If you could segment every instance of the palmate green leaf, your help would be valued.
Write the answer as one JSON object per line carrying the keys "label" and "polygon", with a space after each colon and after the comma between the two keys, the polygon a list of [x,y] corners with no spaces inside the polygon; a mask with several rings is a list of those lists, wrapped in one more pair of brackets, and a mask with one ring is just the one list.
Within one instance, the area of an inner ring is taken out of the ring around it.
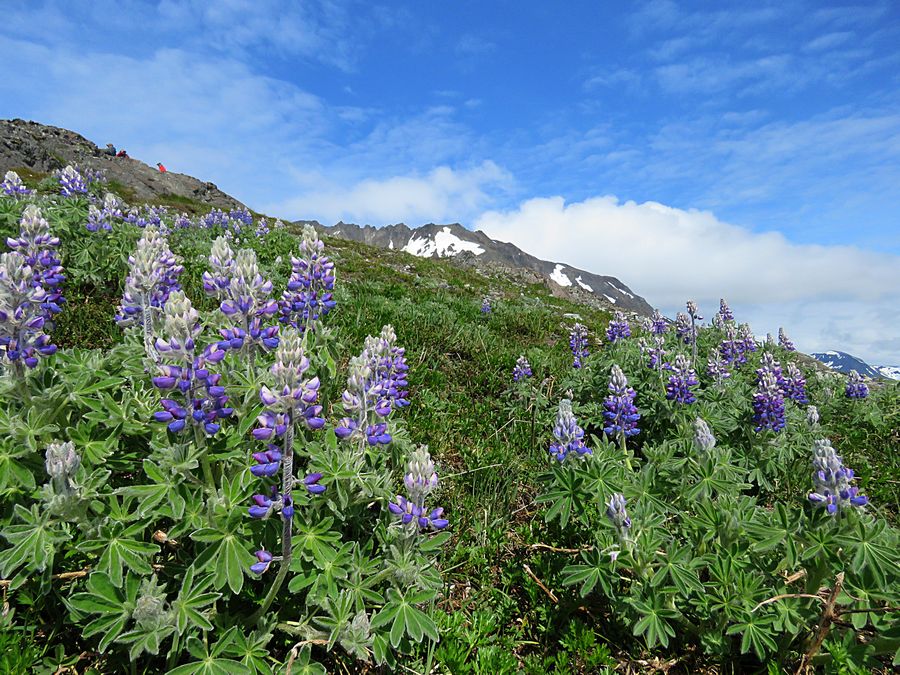
{"label": "palmate green leaf", "polygon": [[573,513],[579,513],[583,510],[586,497],[584,486],[584,477],[573,469],[570,463],[560,466],[555,465],[552,470],[554,481],[549,490],[535,499],[539,503],[551,503],[544,517],[547,523],[559,518],[561,527],[565,527]]}
{"label": "palmate green leaf", "polygon": [[751,548],[755,552],[767,551],[784,546],[785,554],[781,564],[788,568],[793,568],[797,565],[799,558],[799,550],[797,544],[797,534],[801,527],[801,513],[789,510],[783,503],[777,502],[770,516],[761,518],[751,523],[747,527],[748,531],[755,540]]}
{"label": "palmate green leaf", "polygon": [[897,561],[896,549],[886,544],[890,534],[887,530],[887,524],[884,520],[865,517],[859,517],[852,532],[836,537],[837,541],[853,553],[852,568],[856,573],[861,573],[864,569],[870,573],[880,588],[887,588],[889,578],[895,586],[900,575],[900,566]]}
{"label": "palmate green leaf", "polygon": [[143,653],[158,655],[162,642],[175,632],[175,626],[167,625],[168,626],[150,628],[146,627],[136,626],[132,629],[119,635],[115,642],[124,645],[129,645],[129,658],[135,660]]}
{"label": "palmate green leaf", "polygon": [[102,550],[102,554],[96,566],[97,571],[106,573],[114,585],[121,587],[124,577],[122,568],[126,567],[139,575],[148,575],[153,572],[148,558],[160,551],[159,546],[136,538],[142,536],[146,531],[146,527],[142,521],[128,525],[124,523],[112,521],[111,525],[101,527],[100,538],[86,541],[78,546],[79,550],[86,552]]}
{"label": "palmate green leaf", "polygon": [[434,599],[435,595],[434,591],[423,591],[406,595],[392,588],[388,590],[388,603],[372,619],[372,628],[376,628],[390,624],[390,641],[394,648],[398,648],[405,634],[416,642],[421,642],[425,635],[437,643],[439,637],[437,627],[430,617],[413,605],[429,602]]}
{"label": "palmate green leaf", "polygon": [[227,655],[240,658],[241,663],[248,667],[255,675],[268,675],[273,671],[267,660],[269,654],[267,646],[273,637],[272,633],[258,630],[246,636],[239,628],[234,634],[231,643],[226,646],[223,653]]}
{"label": "palmate green leaf", "polygon": [[603,593],[608,597],[612,595],[611,572],[609,559],[604,557],[600,551],[593,550],[580,553],[584,564],[575,564],[566,566],[562,571],[564,585],[569,586],[581,584],[580,594],[582,598],[587,597],[599,582]]}
{"label": "palmate green leaf", "polygon": [[243,586],[245,572],[256,560],[245,544],[245,538],[233,530],[205,528],[191,533],[191,538],[195,541],[211,544],[197,558],[195,562],[198,571],[213,569],[213,586],[217,591],[227,585],[234,594],[239,594]]}
{"label": "palmate green leaf", "polygon": [[726,631],[727,635],[741,634],[741,653],[747,653],[752,649],[760,661],[765,661],[768,654],[777,651],[777,645],[775,641],[773,625],[775,617],[769,614],[750,614],[746,621],[729,626]]}
{"label": "palmate green leaf", "polygon": [[664,606],[665,600],[665,595],[661,593],[656,593],[650,596],[648,603],[636,598],[630,599],[630,603],[641,617],[635,624],[633,628],[633,634],[637,636],[643,636],[649,649],[653,649],[657,644],[667,647],[669,643],[669,638],[675,636],[675,630],[668,619],[673,619],[679,616],[678,611]]}
{"label": "palmate green leaf", "polygon": [[102,439],[94,439],[92,433],[96,426],[82,420],[76,426],[67,428],[65,434],[75,445],[83,459],[86,463],[96,465],[103,464],[118,449],[118,434],[111,434]]}
{"label": "palmate green leaf", "polygon": [[310,520],[313,516],[306,514],[298,521],[293,539],[293,545],[295,552],[299,552],[305,559],[312,561],[321,568],[333,560],[337,554],[336,544],[340,541],[340,533],[330,530],[335,520],[328,516],[315,523]]}
{"label": "palmate green leaf", "polygon": [[50,513],[36,504],[32,505],[30,510],[17,503],[14,508],[14,514],[21,523],[7,526],[1,534],[13,547],[0,553],[0,575],[7,578],[17,569],[24,564],[26,571],[44,571],[52,566],[57,545],[70,539],[70,535],[57,523],[53,521]]}
{"label": "palmate green leaf", "polygon": [[21,457],[34,454],[25,447],[3,442],[0,446],[0,493],[7,491],[13,492],[20,491],[30,491],[35,489],[36,485],[33,473],[21,462]]}
{"label": "palmate green leaf", "polygon": [[85,614],[98,614],[98,616],[83,627],[83,636],[88,637],[103,633],[98,647],[102,653],[122,633],[135,607],[140,584],[139,578],[130,574],[126,576],[124,587],[121,589],[114,584],[107,574],[100,572],[93,572],[88,579],[85,592],[75,594],[66,601],[70,609]]}
{"label": "palmate green leaf", "polygon": [[182,665],[167,671],[167,675],[253,675],[253,670],[239,661],[219,655],[231,645],[231,638],[228,639],[228,643],[223,645],[222,638],[214,645],[212,650],[208,651],[201,641],[195,637],[189,637],[186,645],[189,653],[198,659],[197,661]]}
{"label": "palmate green leaf", "polygon": [[689,598],[693,592],[702,594],[705,589],[699,578],[696,570],[702,561],[693,558],[688,547],[674,548],[668,555],[659,556],[657,560],[660,565],[651,580],[651,586],[655,588],[660,586],[667,579],[671,581],[682,597]]}
{"label": "palmate green leaf", "polygon": [[193,626],[205,631],[213,630],[213,627],[207,616],[206,608],[220,598],[221,594],[207,591],[212,582],[211,575],[204,576],[195,582],[195,567],[191,566],[186,570],[179,595],[172,603],[176,618],[176,628],[179,635],[184,634],[188,627]]}

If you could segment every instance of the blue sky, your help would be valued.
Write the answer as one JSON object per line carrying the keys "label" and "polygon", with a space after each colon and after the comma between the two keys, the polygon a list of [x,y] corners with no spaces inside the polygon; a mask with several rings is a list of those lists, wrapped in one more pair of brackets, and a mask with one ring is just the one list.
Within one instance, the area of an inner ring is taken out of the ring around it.
{"label": "blue sky", "polygon": [[535,254],[615,276],[670,313],[690,296],[713,307],[722,295],[762,334],[783,324],[804,350],[841,348],[878,363],[900,363],[900,51],[900,7],[890,2],[623,3],[469,2],[187,2],[14,2],[4,3],[5,22],[0,25],[0,117],[22,117],[74,129],[101,145],[111,141],[146,161],[211,180],[255,209],[283,217],[384,224],[458,221],[512,241]]}

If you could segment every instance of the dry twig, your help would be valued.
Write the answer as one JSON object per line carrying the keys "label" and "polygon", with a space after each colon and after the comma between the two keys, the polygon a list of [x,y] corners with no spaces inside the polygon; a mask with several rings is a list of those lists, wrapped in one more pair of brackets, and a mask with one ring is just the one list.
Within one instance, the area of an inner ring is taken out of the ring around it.
{"label": "dry twig", "polygon": [[558,599],[552,591],[536,576],[527,564],[524,564],[523,567],[524,570],[532,579],[545,593],[552,601],[554,603],[558,603]]}

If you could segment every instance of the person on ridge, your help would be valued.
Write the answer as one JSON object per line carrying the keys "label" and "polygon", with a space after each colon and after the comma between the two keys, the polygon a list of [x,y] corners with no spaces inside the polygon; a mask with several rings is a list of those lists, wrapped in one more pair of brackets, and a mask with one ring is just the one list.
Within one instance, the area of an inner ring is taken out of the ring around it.
{"label": "person on ridge", "polygon": [[112,143],[108,143],[105,148],[102,152],[107,155],[112,157],[116,156],[117,152],[115,147]]}
{"label": "person on ridge", "polygon": [[160,173],[165,173],[168,171],[167,170],[164,165],[160,164],[162,163],[157,163],[157,166]]}
{"label": "person on ridge", "polygon": [[117,158],[127,158],[129,157],[125,149],[121,149],[116,155]]}

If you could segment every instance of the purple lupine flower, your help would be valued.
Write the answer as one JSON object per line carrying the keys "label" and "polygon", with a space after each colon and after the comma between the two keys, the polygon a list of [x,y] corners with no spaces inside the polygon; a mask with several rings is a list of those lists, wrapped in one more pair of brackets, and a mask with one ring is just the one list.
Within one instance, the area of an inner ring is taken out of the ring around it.
{"label": "purple lupine flower", "polygon": [[616,311],[613,319],[609,322],[606,334],[607,339],[610,343],[614,343],[618,341],[626,338],[631,335],[631,330],[628,322],[622,312]]}
{"label": "purple lupine flower", "polygon": [[662,335],[667,332],[668,324],[665,318],[658,309],[655,309],[650,320],[649,332],[655,335]]}
{"label": "purple lupine flower", "polygon": [[581,368],[583,364],[583,359],[589,355],[588,346],[588,337],[587,328],[580,323],[576,323],[573,327],[570,334],[570,347],[574,358],[573,367],[577,369]]}
{"label": "purple lupine flower", "polygon": [[530,365],[526,357],[522,354],[517,360],[513,370],[513,380],[517,382],[526,378],[532,377],[533,373]]}
{"label": "purple lupine flower", "polygon": [[72,165],[68,165],[64,169],[54,172],[54,176],[58,182],[60,187],[60,193],[65,197],[77,196],[87,194],[87,184],[84,178],[76,167]]}
{"label": "purple lupine flower", "polygon": [[0,189],[4,195],[16,198],[26,197],[34,192],[27,188],[23,183],[21,179],[15,171],[7,171],[3,181],[0,185]]}
{"label": "purple lupine flower", "polygon": [[151,334],[166,303],[171,292],[182,289],[177,279],[183,270],[169,248],[166,238],[152,225],[145,229],[133,255],[129,257],[129,273],[126,277],[123,297],[115,319],[120,326],[143,325],[145,349],[148,356],[154,355]]}
{"label": "purple lupine flower", "polygon": [[806,391],[806,381],[798,367],[793,363],[789,363],[787,367],[787,375],[784,379],[784,385],[783,390],[785,397],[792,400],[799,405],[806,405],[809,403]]}
{"label": "purple lupine flower", "polygon": [[585,445],[583,440],[584,434],[572,411],[570,399],[562,399],[559,404],[555,425],[553,431],[556,441],[550,445],[549,450],[551,457],[562,463],[570,453],[574,453],[581,457],[587,455],[591,455],[592,451]]}
{"label": "purple lupine flower", "polygon": [[726,366],[732,364],[738,365],[746,362],[746,357],[743,342],[737,338],[736,330],[732,323],[727,323],[724,329],[725,335],[718,348],[720,359]]}
{"label": "purple lupine flower", "polygon": [[783,327],[779,327],[778,337],[778,341],[780,346],[787,351],[796,351],[796,348],[794,344],[786,334]]}
{"label": "purple lupine flower", "polygon": [[385,421],[392,411],[408,406],[407,377],[408,368],[404,349],[396,346],[396,335],[391,325],[385,325],[378,337],[367,336],[361,354],[351,359],[347,387],[342,395],[342,407],[349,417],[344,417],[335,428],[336,435],[342,439],[365,440],[370,446],[387,445],[392,440]]}
{"label": "purple lupine flower", "polygon": [[756,370],[757,380],[757,385],[761,381],[762,377],[765,372],[769,372],[774,375],[777,385],[783,396],[786,395],[786,382],[784,378],[780,364],[771,352],[764,352],[760,360],[760,368]]}
{"label": "purple lupine flower", "polygon": [[253,222],[252,214],[245,208],[239,208],[237,209],[232,209],[228,215],[231,227],[236,232],[241,232],[244,227],[252,226]]}
{"label": "purple lupine flower", "polygon": [[757,344],[749,324],[745,324],[741,324],[738,330],[738,347],[744,360],[738,359],[739,363],[746,363],[746,353],[757,352]]}
{"label": "purple lupine flower", "polygon": [[187,214],[182,212],[175,219],[173,223],[173,227],[180,229],[186,229],[190,228],[193,224],[192,220]]}
{"label": "purple lupine flower", "polygon": [[400,519],[401,524],[406,525],[411,524],[420,531],[445,529],[449,525],[449,521],[443,517],[444,509],[439,507],[429,510],[425,505],[426,497],[438,486],[438,479],[434,464],[426,446],[419,446],[410,455],[404,482],[408,496],[397,495],[395,502],[391,502],[387,505],[391,513]]}
{"label": "purple lupine flower", "polygon": [[323,253],[324,245],[312,226],[305,225],[300,245],[300,257],[292,257],[292,274],[280,302],[280,320],[296,327],[301,331],[314,330],[319,321],[331,311],[336,305],[333,295],[335,280],[334,263]]}
{"label": "purple lupine flower", "polygon": [[637,434],[641,431],[636,425],[641,416],[633,402],[636,395],[634,389],[629,387],[626,377],[618,365],[613,365],[608,386],[610,394],[603,402],[605,423],[604,432],[609,436],[632,436]]}
{"label": "purple lupine flower", "polygon": [[683,341],[684,344],[691,344],[692,340],[692,329],[690,317],[686,314],[682,312],[677,312],[676,317],[675,328],[676,336]]}
{"label": "purple lupine flower", "polygon": [[816,440],[813,455],[813,475],[814,491],[809,494],[809,499],[814,506],[824,507],[830,515],[835,515],[841,510],[849,508],[865,506],[868,502],[868,498],[864,495],[859,494],[859,489],[851,484],[854,479],[854,473],[852,469],[844,466],[841,457],[839,457],[828,439]]}
{"label": "purple lupine flower", "polygon": [[734,322],[734,316],[725,299],[720,299],[720,308],[718,313],[724,323]]}
{"label": "purple lupine flower", "polygon": [[112,230],[112,226],[104,216],[103,212],[94,205],[89,205],[88,219],[86,225],[86,229],[91,232],[96,232],[102,229],[108,231]]}
{"label": "purple lupine flower", "polygon": [[678,354],[671,369],[672,373],[666,386],[666,398],[682,404],[691,404],[696,402],[696,398],[691,388],[699,384],[699,381],[694,370],[691,367],[688,357],[682,354]]}
{"label": "purple lupine flower", "polygon": [[757,390],[753,397],[753,402],[755,430],[758,432],[769,429],[777,433],[785,427],[785,420],[784,401],[781,389],[773,372],[764,369],[759,378]]}
{"label": "purple lupine flower", "polygon": [[[30,205],[25,208],[20,221],[20,232],[18,237],[7,238],[7,243],[13,250],[22,254],[32,271],[32,284],[43,288],[45,296],[42,302],[43,316],[49,323],[53,316],[61,311],[60,305],[65,302],[59,287],[65,279],[57,252],[60,240],[51,233],[48,222],[42,217],[41,210],[35,205]],[[44,328],[49,331],[52,325],[48,325]]]}
{"label": "purple lupine flower", "polygon": [[157,337],[154,345],[161,360],[172,362],[158,364],[158,375],[152,379],[154,386],[171,396],[160,400],[161,410],[154,414],[154,421],[166,423],[169,432],[178,433],[187,429],[189,424],[196,426],[207,435],[213,435],[220,430],[220,420],[230,417],[234,409],[228,406],[228,397],[220,383],[221,375],[209,372],[209,365],[221,362],[225,353],[212,344],[196,356],[196,342],[202,330],[197,312],[181,290],[171,293],[164,307],[164,319],[161,335]]}
{"label": "purple lupine flower", "polygon": [[198,225],[200,228],[207,229],[215,227],[225,227],[229,224],[229,219],[228,215],[219,209],[212,209],[211,211],[199,218]]}
{"label": "purple lupine flower", "polygon": [[35,282],[34,271],[28,264],[25,255],[15,251],[0,255],[0,356],[4,356],[13,363],[16,370],[21,376],[21,363],[30,368],[36,367],[39,357],[53,355],[58,348],[50,342],[50,337],[43,332],[47,321],[45,307],[47,294],[42,285]]}
{"label": "purple lupine flower", "polygon": [[846,397],[851,398],[862,399],[867,397],[869,393],[869,389],[858,372],[855,370],[851,370],[845,390]]}
{"label": "purple lupine flower", "polygon": [[255,234],[256,238],[262,238],[269,234],[271,230],[267,218],[260,218],[256,225]]}
{"label": "purple lupine flower", "polygon": [[717,385],[721,386],[724,380],[730,378],[731,374],[728,368],[728,362],[717,354],[713,354],[708,358],[707,367],[707,374],[714,378],[715,378]]}
{"label": "purple lupine flower", "polygon": [[272,553],[264,550],[260,550],[255,553],[258,562],[250,566],[250,571],[258,575],[264,574],[268,569],[273,559]]}
{"label": "purple lupine flower", "polygon": [[487,295],[482,299],[481,312],[483,314],[491,314],[492,310],[490,299]]}

